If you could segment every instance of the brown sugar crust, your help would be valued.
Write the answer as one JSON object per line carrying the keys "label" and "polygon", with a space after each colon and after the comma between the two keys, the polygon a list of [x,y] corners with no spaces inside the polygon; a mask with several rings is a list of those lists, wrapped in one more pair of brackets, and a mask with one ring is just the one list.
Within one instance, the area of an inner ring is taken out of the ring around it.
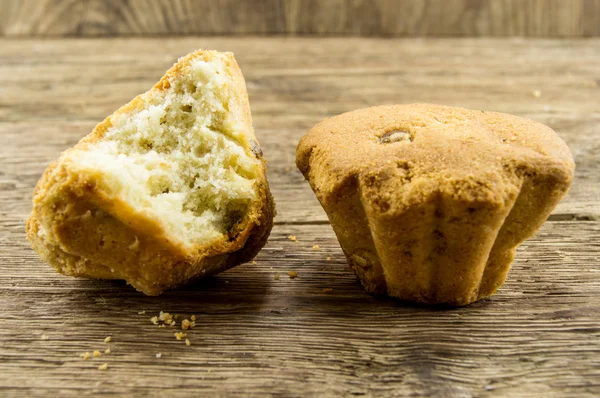
{"label": "brown sugar crust", "polygon": [[427,104],[412,104],[366,108],[347,113],[320,122],[302,138],[297,149],[297,166],[307,179],[327,214],[350,265],[368,291],[419,302],[465,305],[490,296],[503,284],[519,244],[535,233],[568,190],[574,173],[574,162],[568,147],[549,127],[533,121],[506,114]]}
{"label": "brown sugar crust", "polygon": [[75,149],[83,149],[101,139],[112,125],[111,120],[117,115],[144,108],[145,104],[141,94],[95,127],[91,133],[47,168],[34,191],[32,213],[27,223],[27,236],[34,250],[60,273],[81,277],[125,280],[138,290],[148,295],[156,295],[197,278],[217,273],[252,259],[265,244],[272,227],[275,208],[266,177],[266,164],[254,135],[244,78],[232,54],[209,51],[197,51],[179,60],[146,95],[153,96],[170,86],[169,81],[178,77],[184,65],[197,58],[208,61],[217,56],[224,57],[228,72],[233,76],[233,94],[238,98],[231,103],[240,105],[242,109],[229,109],[233,114],[240,115],[240,124],[247,127],[246,135],[250,136],[245,150],[261,160],[256,199],[235,230],[210,245],[186,247],[175,237],[171,236],[157,223],[115,196],[104,186],[99,175],[90,173],[83,174],[75,172],[69,166],[68,152]]}

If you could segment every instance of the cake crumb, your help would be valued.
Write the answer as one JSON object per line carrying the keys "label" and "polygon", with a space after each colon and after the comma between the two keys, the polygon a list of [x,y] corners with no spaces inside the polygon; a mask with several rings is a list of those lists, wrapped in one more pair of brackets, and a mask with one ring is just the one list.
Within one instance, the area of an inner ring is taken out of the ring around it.
{"label": "cake crumb", "polygon": [[108,363],[105,363],[103,364],[99,366],[98,365],[98,370],[99,370],[103,371],[108,369]]}
{"label": "cake crumb", "polygon": [[289,270],[288,275],[290,279],[294,279],[298,277],[298,272],[294,271],[290,271]]}
{"label": "cake crumb", "polygon": [[110,354],[111,353],[111,349],[109,348],[108,348],[103,352],[106,354]]}
{"label": "cake crumb", "polygon": [[331,261],[331,257],[327,257],[326,261],[327,259],[327,261]]}
{"label": "cake crumb", "polygon": [[139,315],[143,315],[147,312],[144,310],[140,311],[138,313]]}
{"label": "cake crumb", "polygon": [[278,274],[275,274],[273,277],[274,280],[279,280],[280,278]]}
{"label": "cake crumb", "polygon": [[110,343],[112,339],[111,336],[107,336],[104,340],[104,343],[108,344],[109,343]]}
{"label": "cake crumb", "polygon": [[195,327],[195,321],[190,321],[186,319],[184,319],[181,324],[181,326],[182,330],[186,330],[191,329]]}
{"label": "cake crumb", "polygon": [[256,265],[257,263],[257,262],[253,260],[251,263],[252,265]]}
{"label": "cake crumb", "polygon": [[158,318],[161,322],[162,321],[166,323],[168,320],[169,322],[172,321],[173,317],[173,315],[167,312],[160,311]]}
{"label": "cake crumb", "polygon": [[91,357],[91,353],[90,352],[86,352],[82,354],[79,355],[81,356],[83,360],[86,360],[90,358]]}
{"label": "cake crumb", "polygon": [[189,339],[186,339],[185,342],[186,346],[191,346],[191,343]]}
{"label": "cake crumb", "polygon": [[320,248],[320,246],[316,244],[314,245],[313,245],[312,249],[315,250],[319,250]]}
{"label": "cake crumb", "polygon": [[99,357],[103,354],[98,350],[94,350],[93,353],[93,357]]}
{"label": "cake crumb", "polygon": [[533,89],[532,94],[535,98],[540,98],[542,94],[540,90],[534,90]]}
{"label": "cake crumb", "polygon": [[323,290],[323,294],[324,293],[328,294],[333,293],[334,289],[332,288],[324,288]]}
{"label": "cake crumb", "polygon": [[175,333],[174,334],[174,335],[177,340],[181,340],[185,338],[188,335],[185,333],[181,332],[177,332]]}
{"label": "cake crumb", "polygon": [[158,318],[159,317],[155,316],[151,318],[150,319],[151,323],[155,325],[158,325]]}
{"label": "cake crumb", "polygon": [[161,358],[162,354],[163,353],[158,352],[160,353],[156,353],[156,358]]}
{"label": "cake crumb", "polygon": [[287,237],[290,241],[297,242],[298,242],[296,236],[294,235],[290,235]]}
{"label": "cake crumb", "polygon": [[197,319],[195,315],[193,315],[190,317],[191,321],[196,321],[196,319]]}
{"label": "cake crumb", "polygon": [[41,340],[48,340],[48,336],[45,334],[43,334],[40,336]]}

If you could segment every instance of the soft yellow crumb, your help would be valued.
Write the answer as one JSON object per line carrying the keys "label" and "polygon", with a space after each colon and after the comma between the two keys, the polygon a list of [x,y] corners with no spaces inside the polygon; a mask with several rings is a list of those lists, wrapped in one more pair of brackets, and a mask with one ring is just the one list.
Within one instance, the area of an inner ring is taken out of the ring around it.
{"label": "soft yellow crumb", "polygon": [[40,338],[43,340],[48,340],[48,336],[46,334],[42,334]]}
{"label": "soft yellow crumb", "polygon": [[287,238],[292,241],[295,242],[297,242],[297,240],[296,236],[292,235],[289,235]]}
{"label": "soft yellow crumb", "polygon": [[83,360],[86,360],[90,358],[91,357],[91,353],[90,352],[86,352],[82,354],[79,355],[81,356]]}
{"label": "soft yellow crumb", "polygon": [[181,340],[185,338],[188,335],[185,333],[181,332],[177,332],[175,333],[174,334],[174,335],[177,340]]}
{"label": "soft yellow crumb", "polygon": [[140,315],[144,315],[146,312],[144,309],[143,311],[139,311],[138,314]]}
{"label": "soft yellow crumb", "polygon": [[278,274],[275,274],[273,277],[274,280],[279,280],[280,278]]}
{"label": "soft yellow crumb", "polygon": [[108,369],[108,363],[105,363],[103,364],[99,366],[98,365],[98,370],[102,370],[103,371]]}
{"label": "soft yellow crumb", "polygon": [[158,352],[160,353],[156,353],[156,358],[161,358],[162,354],[163,353]]}
{"label": "soft yellow crumb", "polygon": [[111,349],[109,348],[107,348],[104,353],[106,354],[110,354],[111,353]]}
{"label": "soft yellow crumb", "polygon": [[535,98],[540,98],[542,94],[540,90],[534,90],[533,89],[532,94]]}
{"label": "soft yellow crumb", "polygon": [[158,325],[158,318],[159,317],[155,316],[151,318],[150,319],[151,323],[155,324],[153,325]]}
{"label": "soft yellow crumb", "polygon": [[109,343],[110,343],[112,339],[111,336],[107,336],[104,340],[104,343],[108,344]]}
{"label": "soft yellow crumb", "polygon": [[196,317],[197,316],[193,315],[190,317],[191,321],[195,321],[196,319]]}
{"label": "soft yellow crumb", "polygon": [[257,263],[257,262],[253,260],[251,263],[253,264],[251,265],[256,265]]}
{"label": "soft yellow crumb", "polygon": [[181,322],[181,329],[184,330],[188,330],[190,328],[191,322],[189,320],[185,319]]}
{"label": "soft yellow crumb", "polygon": [[190,346],[191,344],[190,340],[188,339],[186,339],[185,342],[186,346]]}
{"label": "soft yellow crumb", "polygon": [[169,324],[173,321],[173,315],[167,312],[160,311],[158,318],[159,320]]}
{"label": "soft yellow crumb", "polygon": [[95,357],[99,357],[103,354],[98,350],[94,350],[93,352],[93,356]]}
{"label": "soft yellow crumb", "polygon": [[318,250],[320,249],[319,245],[315,244],[316,245],[313,245],[312,249],[314,250]]}
{"label": "soft yellow crumb", "polygon": [[327,257],[327,261],[331,261],[331,257]]}
{"label": "soft yellow crumb", "polygon": [[298,277],[298,272],[294,271],[290,271],[289,273],[288,271],[288,275],[290,279],[294,279]]}

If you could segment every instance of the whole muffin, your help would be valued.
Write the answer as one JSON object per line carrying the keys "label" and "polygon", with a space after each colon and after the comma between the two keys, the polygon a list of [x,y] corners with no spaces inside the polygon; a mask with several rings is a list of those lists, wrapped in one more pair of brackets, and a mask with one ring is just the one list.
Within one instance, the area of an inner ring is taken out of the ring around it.
{"label": "whole muffin", "polygon": [[417,302],[465,305],[492,295],[504,282],[519,244],[535,233],[568,190],[574,173],[574,162],[568,147],[549,127],[533,121],[506,114],[427,104],[412,104],[375,107],[353,111],[322,121],[301,138],[297,150],[297,166],[307,179],[326,212],[351,267],[368,291]]}

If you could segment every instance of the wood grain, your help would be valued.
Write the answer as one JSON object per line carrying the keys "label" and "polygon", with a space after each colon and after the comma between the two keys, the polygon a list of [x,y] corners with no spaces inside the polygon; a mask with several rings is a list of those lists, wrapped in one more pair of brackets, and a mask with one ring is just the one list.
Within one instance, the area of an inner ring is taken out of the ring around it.
{"label": "wood grain", "polygon": [[[183,39],[135,39],[68,41],[6,40],[2,42],[0,70],[0,136],[6,137],[5,150],[0,156],[6,174],[2,179],[18,187],[18,197],[25,199],[46,165],[90,131],[94,125],[136,95],[150,88],[177,58],[200,47],[234,51],[246,77],[256,132],[268,160],[269,177],[278,207],[277,222],[325,222],[326,216],[295,166],[295,147],[301,136],[323,118],[359,108],[389,103],[430,102],[505,112],[534,119],[554,128],[570,147],[577,163],[576,178],[568,197],[560,204],[553,217],[557,219],[581,218],[596,219],[600,218],[600,175],[597,165],[600,148],[600,87],[600,40],[550,41],[479,39],[398,40],[344,39],[287,39],[187,38]],[[533,97],[533,90],[541,90],[541,98]],[[39,136],[45,137],[44,147],[40,148]]]}
{"label": "wood grain", "polygon": [[[246,264],[207,281],[155,298],[145,297],[119,282],[79,280],[57,275],[31,252],[23,236],[22,224],[3,221],[3,271],[0,275],[0,301],[6,313],[0,329],[0,387],[3,395],[75,395],[84,392],[136,395],[164,393],[177,396],[231,394],[289,396],[466,396],[593,396],[600,393],[600,299],[598,293],[600,289],[600,222],[548,222],[536,236],[522,247],[506,284],[494,298],[460,309],[445,309],[415,306],[389,299],[368,296],[350,273],[329,225],[276,226],[267,247],[259,255],[256,265]],[[162,310],[198,318],[196,328],[188,331],[191,347],[174,338],[175,328],[159,329],[148,320]],[[96,349],[105,351],[104,337],[112,335],[111,353],[98,359],[82,360],[78,354]],[[96,370],[99,364],[109,362],[108,371]],[[297,271],[300,277],[290,280],[286,272]],[[288,241],[288,234],[297,235],[299,243]],[[313,244],[319,244],[320,250],[312,250]]]}
{"label": "wood grain", "polygon": [[[459,39],[397,40],[278,38],[157,38],[98,40],[0,40],[0,306],[5,312],[0,328],[0,397],[91,395],[142,396],[166,394],[170,396],[407,396],[483,397],[494,396],[595,397],[600,394],[600,175],[597,165],[600,154],[599,70],[600,40],[533,40]],[[493,298],[459,309],[418,306],[367,294],[352,275],[322,210],[294,165],[296,141],[322,118],[360,107],[392,102],[435,102],[514,113],[548,123],[568,142],[578,165],[572,191],[534,238],[521,246],[506,284]],[[268,161],[270,182],[279,211],[271,238],[254,263],[245,264],[220,275],[155,298],[143,296],[121,282],[82,280],[58,275],[32,252],[25,238],[24,223],[31,208],[31,192],[45,165],[91,130],[95,124],[133,96],[149,88],[178,57],[200,47],[234,51],[247,79],[256,131]],[[175,339],[172,328],[160,329],[148,320],[162,310],[198,318],[196,327],[187,333],[191,346]],[[103,338],[111,335],[110,354],[84,361],[79,354],[107,348]],[[106,372],[96,369],[102,363],[110,364]],[[289,279],[289,271],[298,271],[299,278]],[[541,98],[533,97],[532,90],[541,90]],[[295,234],[297,244],[286,238]]]}
{"label": "wood grain", "polygon": [[600,0],[335,0],[144,0],[3,0],[0,4],[0,34],[13,37],[34,36],[96,36],[216,35],[258,34],[395,36],[508,36],[553,37],[583,37],[600,35]]}

